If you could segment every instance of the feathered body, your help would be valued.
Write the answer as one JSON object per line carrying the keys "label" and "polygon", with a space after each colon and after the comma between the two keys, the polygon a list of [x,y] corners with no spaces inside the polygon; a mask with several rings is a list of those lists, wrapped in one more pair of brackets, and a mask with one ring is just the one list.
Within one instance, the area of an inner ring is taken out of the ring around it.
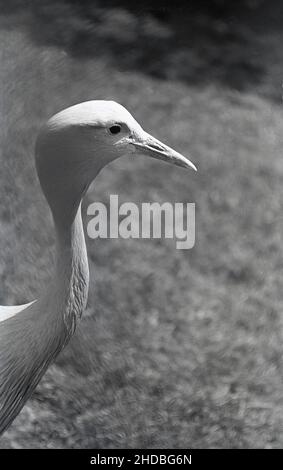
{"label": "feathered body", "polygon": [[66,344],[75,330],[76,324],[86,306],[89,280],[88,264],[81,218],[81,209],[80,206],[70,230],[68,242],[65,237],[57,244],[57,264],[53,278],[44,296],[19,312],[11,316],[0,324],[0,433],[4,431],[20,410],[31,394],[49,365]]}

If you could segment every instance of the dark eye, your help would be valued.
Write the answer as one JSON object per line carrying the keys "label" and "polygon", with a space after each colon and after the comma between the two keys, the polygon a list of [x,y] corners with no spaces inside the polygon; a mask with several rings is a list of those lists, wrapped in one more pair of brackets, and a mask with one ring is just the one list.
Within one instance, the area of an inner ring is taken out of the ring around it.
{"label": "dark eye", "polygon": [[121,126],[117,124],[113,125],[109,128],[110,133],[113,134],[118,134],[121,130]]}

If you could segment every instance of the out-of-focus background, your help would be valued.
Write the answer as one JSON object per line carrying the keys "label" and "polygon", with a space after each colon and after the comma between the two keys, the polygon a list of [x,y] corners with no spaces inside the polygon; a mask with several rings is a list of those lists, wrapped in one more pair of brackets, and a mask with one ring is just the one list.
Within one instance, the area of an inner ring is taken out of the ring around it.
{"label": "out-of-focus background", "polygon": [[118,160],[102,172],[89,192],[83,207],[84,221],[88,203],[98,200],[107,203],[111,194],[118,194],[121,201],[196,202],[196,246],[190,251],[176,250],[173,240],[87,240],[91,274],[90,295],[87,310],[79,330],[67,348],[45,375],[32,398],[0,441],[1,448],[216,447],[283,447],[283,387],[282,378],[283,332],[283,239],[283,124],[282,101],[283,57],[283,5],[279,0],[203,1],[171,2],[171,6],[159,2],[52,0],[30,1],[0,1],[0,304],[22,303],[35,298],[51,271],[54,239],[51,217],[38,183],[33,162],[33,146],[39,127],[53,113],[71,104],[90,99],[113,99],[126,106],[149,132],[192,159],[199,168],[196,174],[146,158]]}

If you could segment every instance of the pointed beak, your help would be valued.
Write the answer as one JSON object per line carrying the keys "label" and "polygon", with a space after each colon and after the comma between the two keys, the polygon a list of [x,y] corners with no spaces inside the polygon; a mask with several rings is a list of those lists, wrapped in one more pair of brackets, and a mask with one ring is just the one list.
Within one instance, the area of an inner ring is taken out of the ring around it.
{"label": "pointed beak", "polygon": [[186,168],[190,168],[196,171],[198,170],[193,163],[189,159],[185,157],[168,146],[164,144],[149,134],[145,132],[142,133],[144,134],[133,137],[130,143],[134,145],[140,152],[140,153],[148,155],[151,157],[182,167]]}

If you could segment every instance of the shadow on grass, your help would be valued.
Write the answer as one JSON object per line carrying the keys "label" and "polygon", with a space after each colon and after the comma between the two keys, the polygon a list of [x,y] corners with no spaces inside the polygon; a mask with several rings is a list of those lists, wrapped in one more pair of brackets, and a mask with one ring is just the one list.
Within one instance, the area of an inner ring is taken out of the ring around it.
{"label": "shadow on grass", "polygon": [[[121,1],[109,0],[87,0],[83,2],[76,0],[44,0],[40,2],[17,0],[8,3],[1,0],[0,4],[2,16],[21,12],[24,23],[35,43],[64,48],[70,54],[78,58],[98,58],[103,56],[107,62],[122,70],[136,70],[160,79],[178,80],[198,86],[206,85],[212,82],[241,91],[259,84],[266,72],[260,53],[258,35],[266,33],[266,28],[273,28],[282,23],[282,11],[279,2],[274,0],[267,5],[266,0],[227,2],[220,0],[192,2],[174,2],[174,7],[164,6],[164,2],[152,2],[143,0],[136,5],[128,0]],[[264,30],[255,27],[265,18]],[[16,25],[11,16],[9,27]]]}

